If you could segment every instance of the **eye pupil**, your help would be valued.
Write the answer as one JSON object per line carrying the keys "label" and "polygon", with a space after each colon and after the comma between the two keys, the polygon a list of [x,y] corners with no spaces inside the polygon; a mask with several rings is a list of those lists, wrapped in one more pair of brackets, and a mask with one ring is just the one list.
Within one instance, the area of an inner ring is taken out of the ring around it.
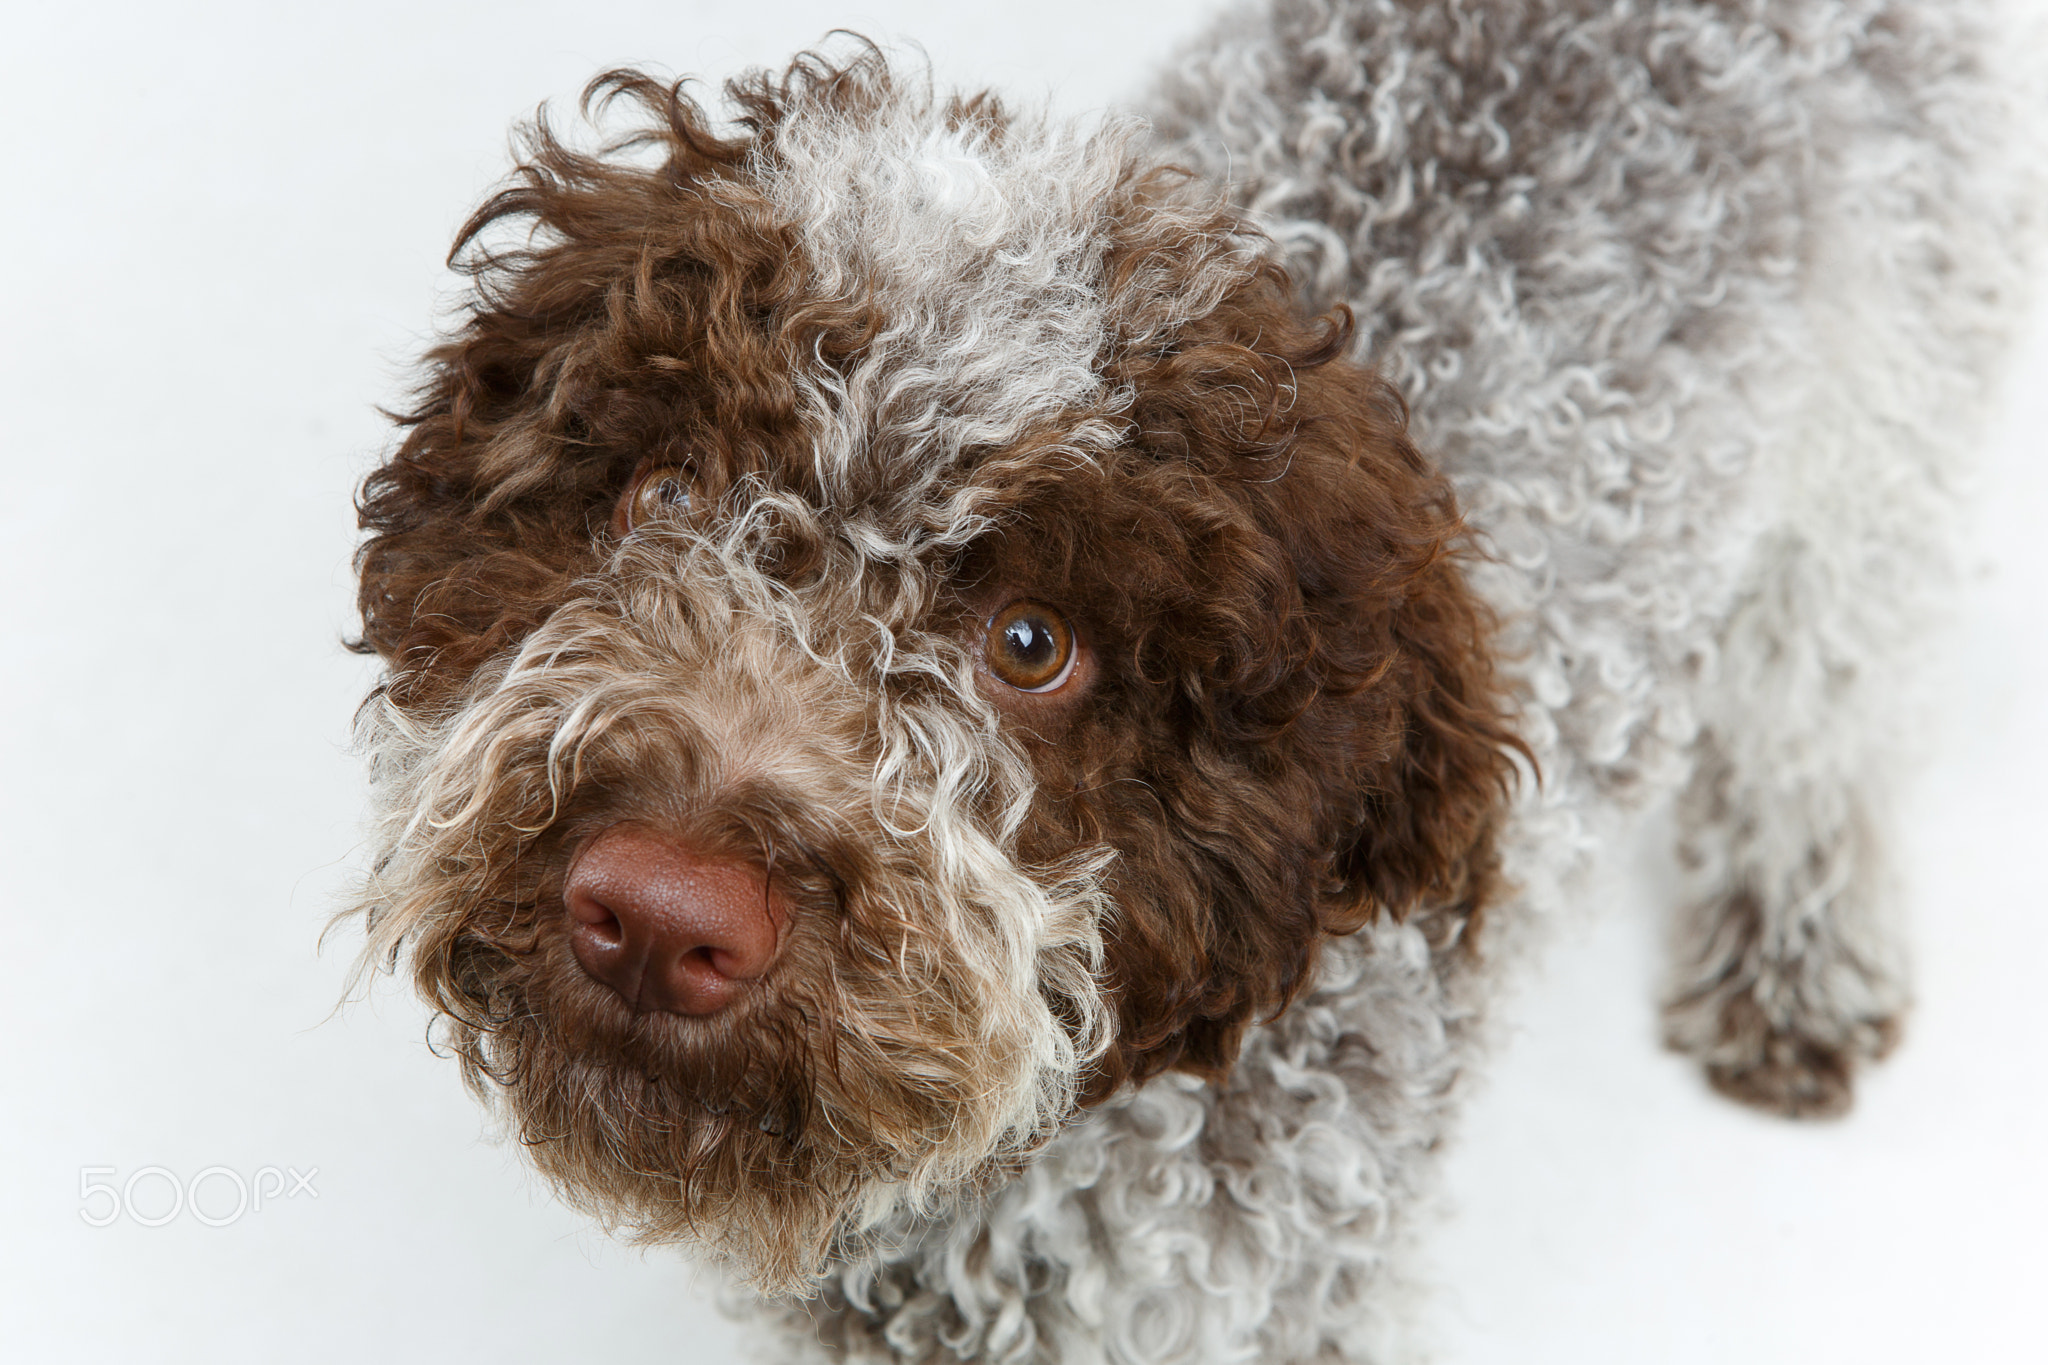
{"label": "eye pupil", "polygon": [[1013,657],[1021,664],[1031,667],[1042,666],[1053,654],[1055,647],[1050,633],[1043,622],[1031,617],[1021,617],[1011,620],[1004,629],[1005,643]]}

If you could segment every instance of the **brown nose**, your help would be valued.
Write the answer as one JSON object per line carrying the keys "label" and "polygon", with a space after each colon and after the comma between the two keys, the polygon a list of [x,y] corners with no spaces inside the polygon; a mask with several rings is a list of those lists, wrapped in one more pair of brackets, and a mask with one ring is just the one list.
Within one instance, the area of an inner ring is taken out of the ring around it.
{"label": "brown nose", "polygon": [[575,857],[564,888],[573,954],[590,977],[611,989],[635,1011],[664,1011],[681,1015],[711,1015],[726,1007],[745,983],[763,975],[773,962],[785,913],[776,903],[768,879],[758,870],[743,864],[708,859],[643,827],[623,824],[605,829],[584,844]]}

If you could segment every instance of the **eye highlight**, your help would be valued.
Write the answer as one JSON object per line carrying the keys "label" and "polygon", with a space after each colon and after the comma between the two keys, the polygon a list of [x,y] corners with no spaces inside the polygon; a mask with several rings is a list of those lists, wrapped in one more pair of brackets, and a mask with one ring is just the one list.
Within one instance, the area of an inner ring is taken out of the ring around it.
{"label": "eye highlight", "polygon": [[653,519],[687,512],[691,504],[691,468],[688,464],[652,465],[637,474],[615,506],[612,522],[612,531],[616,537],[622,537]]}
{"label": "eye highlight", "polygon": [[1053,608],[1031,600],[1019,600],[1002,609],[988,620],[983,652],[988,669],[997,679],[1022,692],[1045,693],[1059,689],[1072,675],[1076,657],[1074,631],[1065,617]]}

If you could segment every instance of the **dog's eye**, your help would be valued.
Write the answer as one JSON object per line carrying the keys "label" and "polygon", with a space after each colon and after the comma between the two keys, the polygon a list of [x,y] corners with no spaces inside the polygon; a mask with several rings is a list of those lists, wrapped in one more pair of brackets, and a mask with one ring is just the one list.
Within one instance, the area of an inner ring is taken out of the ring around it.
{"label": "dog's eye", "polygon": [[993,676],[1023,692],[1044,693],[1058,689],[1072,675],[1076,654],[1073,630],[1064,615],[1038,602],[1022,600],[1005,607],[988,621],[984,648],[985,660]]}
{"label": "dog's eye", "polygon": [[651,520],[688,511],[691,503],[690,482],[691,469],[686,465],[651,466],[637,474],[615,508],[612,527],[614,534],[621,537]]}

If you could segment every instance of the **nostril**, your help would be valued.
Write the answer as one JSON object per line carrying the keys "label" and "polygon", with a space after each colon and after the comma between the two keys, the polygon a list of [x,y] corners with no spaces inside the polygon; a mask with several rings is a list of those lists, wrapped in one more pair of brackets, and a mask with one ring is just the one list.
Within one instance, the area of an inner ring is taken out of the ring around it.
{"label": "nostril", "polygon": [[622,924],[612,910],[585,888],[572,885],[565,895],[565,902],[579,933],[605,943],[618,944],[623,941],[624,931]]}

